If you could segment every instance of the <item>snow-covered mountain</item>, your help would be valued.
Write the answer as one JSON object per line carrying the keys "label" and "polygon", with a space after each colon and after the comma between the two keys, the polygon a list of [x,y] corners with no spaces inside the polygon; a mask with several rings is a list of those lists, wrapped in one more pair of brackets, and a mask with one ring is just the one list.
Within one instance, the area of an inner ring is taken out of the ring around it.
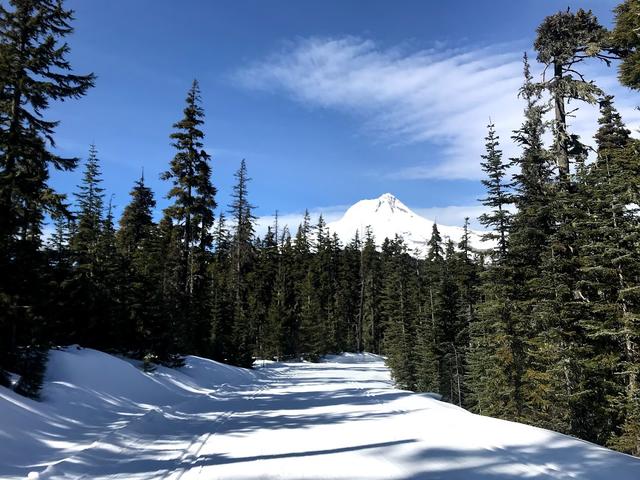
{"label": "snow-covered mountain", "polygon": [[[349,242],[357,230],[363,236],[368,225],[371,229],[377,243],[381,244],[385,238],[393,238],[397,234],[403,238],[408,247],[409,251],[418,251],[420,255],[426,253],[426,245],[431,235],[434,221],[421,216],[411,210],[392,194],[386,193],[377,198],[362,200],[350,207],[341,219],[328,224],[329,231],[337,233],[343,242]],[[451,239],[457,243],[462,237],[464,229],[460,226],[449,226],[437,224],[442,237]],[[471,231],[470,242],[473,248],[486,250],[489,246],[487,242],[482,242],[480,232]]]}

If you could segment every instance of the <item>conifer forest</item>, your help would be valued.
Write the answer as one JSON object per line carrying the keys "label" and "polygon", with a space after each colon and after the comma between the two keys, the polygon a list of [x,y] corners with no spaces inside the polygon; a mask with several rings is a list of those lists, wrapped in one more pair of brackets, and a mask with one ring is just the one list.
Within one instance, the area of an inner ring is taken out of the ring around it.
{"label": "conifer forest", "polygon": [[[632,455],[640,455],[640,142],[616,107],[616,99],[589,77],[589,64],[606,64],[619,83],[640,95],[640,2],[625,0],[615,8],[614,25],[606,29],[589,10],[552,11],[538,26],[530,54],[523,54],[521,87],[513,102],[523,105],[523,123],[510,137],[498,136],[499,110],[487,124],[482,158],[485,213],[478,219],[485,229],[486,249],[474,248],[469,241],[469,222],[459,243],[444,237],[434,223],[424,255],[411,251],[401,236],[382,239],[366,228],[346,243],[329,230],[322,215],[315,221],[309,213],[295,229],[276,219],[263,235],[257,232],[250,159],[239,159],[230,203],[217,196],[216,155],[207,149],[206,116],[201,99],[209,94],[195,79],[186,91],[167,140],[174,152],[160,175],[167,188],[168,207],[158,210],[147,171],[133,181],[121,215],[115,213],[108,185],[103,181],[100,146],[87,143],[85,158],[64,158],[55,153],[57,121],[48,108],[55,102],[79,102],[101,83],[92,72],[78,71],[69,59],[75,16],[62,0],[11,0],[0,3],[0,383],[27,397],[38,399],[50,349],[75,344],[140,360],[150,372],[157,366],[180,367],[191,354],[250,369],[256,359],[318,361],[323,355],[362,351],[384,355],[398,389],[440,393],[445,400],[475,413],[558,431]],[[571,128],[572,111],[587,103],[600,109],[594,149]],[[76,191],[56,191],[49,180],[52,170],[83,172]],[[504,146],[514,147],[519,154],[507,159]],[[10,372],[21,379],[12,384]]]}

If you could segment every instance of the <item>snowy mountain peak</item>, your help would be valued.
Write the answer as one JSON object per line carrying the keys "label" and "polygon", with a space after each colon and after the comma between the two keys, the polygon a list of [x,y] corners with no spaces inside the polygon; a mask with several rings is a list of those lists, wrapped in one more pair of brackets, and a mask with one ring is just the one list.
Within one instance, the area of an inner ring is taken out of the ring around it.
{"label": "snowy mountain peak", "polygon": [[399,200],[392,193],[386,193],[378,197],[376,206],[375,211],[381,213],[387,213],[394,214],[398,212],[410,212],[410,210]]}
{"label": "snowy mountain peak", "polygon": [[349,208],[344,216],[351,219],[366,219],[375,217],[380,218],[391,218],[392,216],[406,214],[412,215],[414,213],[396,197],[390,193],[386,193],[375,199],[366,199],[358,202]]}
{"label": "snowy mountain peak", "polygon": [[[349,208],[340,220],[328,224],[329,230],[338,234],[342,241],[346,243],[351,240],[357,231],[362,238],[368,226],[375,237],[376,243],[381,244],[385,238],[393,238],[397,235],[403,238],[410,251],[415,251],[420,255],[426,253],[426,246],[431,234],[434,221],[421,216],[414,212],[391,193],[386,193],[377,198],[361,200]],[[439,231],[443,237],[447,237],[457,243],[462,238],[463,228],[454,226],[438,225]],[[489,246],[481,242],[481,232],[471,232],[471,243],[474,248],[485,249]]]}

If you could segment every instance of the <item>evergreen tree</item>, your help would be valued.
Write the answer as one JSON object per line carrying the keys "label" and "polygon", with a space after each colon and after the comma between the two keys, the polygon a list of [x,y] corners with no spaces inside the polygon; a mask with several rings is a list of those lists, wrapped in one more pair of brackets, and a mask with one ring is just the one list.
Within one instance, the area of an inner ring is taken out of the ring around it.
{"label": "evergreen tree", "polygon": [[453,241],[448,240],[446,244],[445,258],[440,271],[440,278],[436,292],[435,308],[436,328],[435,332],[436,350],[439,362],[439,369],[438,376],[440,384],[439,391],[449,401],[462,405],[463,394],[462,387],[464,371],[464,356],[466,347],[465,336],[466,332],[465,323],[465,317],[459,315],[460,293],[455,277],[456,257]]}
{"label": "evergreen tree", "polygon": [[270,277],[264,284],[265,294],[266,308],[267,308],[264,332],[262,337],[264,356],[268,358],[282,359],[289,354],[288,347],[288,335],[291,324],[292,288],[289,272],[290,251],[291,247],[289,234],[286,225],[281,235],[278,220],[278,212],[276,212],[274,224],[266,234],[270,244],[268,261],[270,268]]}
{"label": "evergreen tree", "polygon": [[376,249],[375,239],[369,227],[366,227],[364,241],[362,248],[360,265],[361,267],[360,279],[359,319],[359,323],[362,327],[363,349],[368,352],[380,353],[381,349],[380,343],[382,334],[382,328],[379,309],[381,292],[382,286],[380,258]]}
{"label": "evergreen tree", "polygon": [[432,227],[432,231],[431,236],[427,244],[428,247],[427,260],[432,263],[438,266],[442,264],[444,260],[444,251],[442,245],[442,238],[440,234],[436,223],[434,223]]}
{"label": "evergreen tree", "polygon": [[294,348],[294,355],[299,356],[304,353],[305,346],[304,341],[301,337],[302,333],[302,325],[307,320],[303,320],[304,316],[310,312],[309,304],[311,299],[307,293],[312,288],[308,285],[310,281],[309,273],[311,267],[312,251],[311,253],[312,243],[312,231],[310,215],[306,209],[302,222],[298,227],[293,243],[292,254],[293,268],[292,272],[295,291],[295,301],[293,311],[294,323],[292,330],[292,344]]}
{"label": "evergreen tree", "polygon": [[107,333],[102,322],[104,312],[102,298],[103,292],[100,287],[102,282],[102,261],[100,248],[103,234],[104,220],[104,189],[101,185],[102,181],[100,165],[95,146],[91,145],[89,151],[89,156],[84,166],[82,181],[75,196],[77,205],[76,219],[71,240],[71,250],[73,254],[75,266],[70,283],[72,301],[75,310],[71,319],[73,323],[73,331],[77,341],[86,346],[99,346],[96,342],[104,340]]}
{"label": "evergreen tree", "polygon": [[[585,175],[585,203],[589,212],[576,225],[581,242],[581,279],[577,286],[579,296],[586,299],[592,307],[593,316],[582,322],[589,337],[593,353],[585,362],[589,372],[589,386],[583,432],[576,432],[586,438],[603,444],[608,440],[614,445],[631,453],[639,453],[637,403],[638,349],[638,309],[637,296],[640,261],[637,252],[639,224],[635,214],[638,178],[637,147],[631,140],[620,116],[613,106],[612,97],[605,97],[600,106],[599,129],[595,136],[598,148],[597,158]],[[624,380],[616,383],[615,378]]]}
{"label": "evergreen tree", "polygon": [[336,344],[337,351],[364,351],[363,297],[362,292],[364,284],[363,275],[364,271],[361,264],[363,257],[363,248],[358,230],[351,241],[341,251],[337,235],[333,234],[332,247],[339,263],[337,268],[334,294],[335,298],[337,319]]}
{"label": "evergreen tree", "polygon": [[12,0],[0,6],[0,85],[0,272],[0,382],[7,385],[6,369],[11,366],[18,345],[27,344],[42,336],[38,330],[47,305],[42,305],[44,285],[39,283],[43,278],[44,259],[41,248],[42,225],[46,211],[53,214],[64,209],[64,196],[55,192],[48,182],[50,167],[68,171],[75,167],[77,159],[60,157],[52,152],[54,130],[59,122],[42,118],[51,101],[80,98],[93,86],[94,76],[73,74],[71,65],[67,59],[70,49],[63,39],[71,33],[72,12],[64,8],[62,2],[54,0]]}
{"label": "evergreen tree", "polygon": [[163,173],[161,178],[173,182],[167,197],[175,202],[165,210],[165,215],[174,221],[173,229],[178,236],[181,252],[181,259],[177,273],[182,290],[179,310],[183,317],[185,341],[187,346],[192,348],[195,353],[204,352],[208,347],[209,328],[208,315],[203,309],[207,303],[206,266],[207,256],[212,244],[211,229],[213,225],[213,211],[216,206],[215,198],[216,190],[211,181],[210,157],[203,147],[204,134],[201,129],[204,122],[204,112],[201,106],[200,92],[198,82],[194,80],[188,92],[182,120],[173,125],[176,130],[171,136],[176,153],[170,164],[169,170]]}
{"label": "evergreen tree", "polygon": [[307,353],[316,358],[322,353],[336,351],[338,329],[337,329],[334,298],[335,289],[336,264],[332,240],[321,213],[315,229],[315,250],[306,287],[308,289],[306,306],[310,311],[302,317],[302,336],[307,339]]}
{"label": "evergreen tree", "polygon": [[601,51],[601,46],[607,34],[606,29],[600,25],[597,19],[591,12],[580,9],[574,13],[568,10],[546,17],[537,29],[537,37],[534,43],[538,61],[550,68],[553,75],[550,79],[537,84],[537,88],[544,89],[550,94],[554,112],[553,133],[554,140],[553,155],[558,168],[558,178],[563,184],[569,180],[571,158],[585,154],[585,148],[580,142],[577,135],[570,133],[567,128],[567,119],[566,102],[573,100],[594,104],[603,92],[592,82],[586,81],[583,75],[576,70],[576,64],[591,56],[609,63],[609,57]]}
{"label": "evergreen tree", "polygon": [[210,339],[210,351],[213,358],[224,362],[229,356],[229,351],[231,343],[231,331],[233,316],[233,292],[230,285],[231,271],[231,236],[226,224],[226,218],[224,212],[219,212],[213,238],[214,244],[214,251],[209,265],[210,287],[211,291],[209,297],[211,316]]}
{"label": "evergreen tree", "polygon": [[505,259],[508,247],[507,243],[510,214],[507,207],[512,202],[512,198],[508,190],[510,186],[505,180],[507,165],[502,159],[502,152],[499,148],[498,137],[495,132],[495,125],[491,122],[488,126],[488,134],[486,138],[486,153],[481,156],[484,161],[480,164],[487,177],[481,181],[487,190],[487,197],[481,201],[484,205],[492,210],[488,213],[482,214],[479,219],[483,226],[487,227],[490,232],[484,235],[484,239],[497,242],[497,246],[494,250],[498,259]]}
{"label": "evergreen tree", "polygon": [[145,185],[144,178],[144,174],[142,174],[139,180],[136,181],[133,188],[130,193],[131,199],[130,203],[124,208],[119,224],[119,229],[117,233],[118,245],[121,252],[127,258],[132,259],[150,237],[154,227],[153,214],[156,204],[153,193],[150,188]]}
{"label": "evergreen tree", "polygon": [[130,193],[131,201],[124,209],[119,222],[120,226],[116,234],[117,248],[123,262],[123,272],[127,286],[123,293],[124,312],[121,317],[126,320],[122,326],[125,333],[124,337],[129,339],[129,348],[144,357],[160,359],[155,343],[157,339],[161,338],[162,322],[158,306],[161,302],[158,296],[159,273],[156,267],[155,258],[156,227],[153,221],[153,211],[156,205],[153,193],[144,183],[144,174],[138,179]]}
{"label": "evergreen tree", "polygon": [[[508,256],[511,240],[509,233],[512,218],[506,207],[514,200],[505,179],[507,166],[503,161],[494,127],[490,124],[482,165],[487,177],[483,182],[488,191],[483,203],[492,210],[480,217],[480,222],[494,231],[488,238],[496,241],[491,253],[493,261],[482,274],[481,297],[476,316],[469,325],[469,349],[466,362],[468,371],[466,381],[469,391],[467,402],[472,411],[486,415],[516,419],[522,418],[522,381],[524,362],[521,336],[524,332],[514,320],[512,313],[513,296],[511,271],[508,265]],[[525,62],[525,77],[528,73],[528,66]]]}
{"label": "evergreen tree", "polygon": [[101,238],[104,210],[104,190],[101,186],[102,182],[102,175],[95,145],[90,145],[89,156],[84,169],[81,185],[78,186],[78,191],[75,195],[77,200],[76,224],[72,241],[73,250],[80,259],[80,264],[85,266],[88,270],[87,276],[92,277],[98,262],[98,244]]}
{"label": "evergreen tree", "polygon": [[233,200],[229,212],[234,223],[234,228],[231,241],[232,257],[232,275],[230,283],[233,294],[233,325],[231,331],[232,350],[229,359],[231,363],[248,367],[254,362],[252,357],[255,337],[255,324],[252,324],[248,300],[249,294],[249,276],[253,269],[255,260],[254,239],[254,222],[253,207],[248,199],[247,183],[251,180],[247,175],[246,162],[242,160],[239,168],[235,175],[236,181],[232,195]]}
{"label": "evergreen tree", "polygon": [[182,231],[166,213],[159,223],[154,244],[153,263],[158,267],[158,289],[160,293],[162,315],[164,319],[164,327],[162,331],[162,336],[154,339],[156,355],[168,365],[181,365],[183,361],[179,353],[185,349],[186,327],[184,305],[185,299],[184,294],[183,257]]}
{"label": "evergreen tree", "polygon": [[397,385],[403,389],[414,390],[416,386],[415,361],[412,345],[412,341],[415,336],[415,314],[410,298],[412,293],[411,276],[408,267],[406,248],[401,238],[397,237],[393,240],[385,239],[382,248],[384,281],[380,305],[381,313],[385,325],[383,342],[384,346],[384,352],[387,356],[387,364]]}
{"label": "evergreen tree", "polygon": [[640,38],[637,33],[640,28],[640,6],[636,0],[625,0],[614,9],[615,17],[614,23],[615,25],[610,35],[605,41],[605,45],[612,54],[623,59],[618,68],[618,78],[623,85],[636,90],[640,89]]}
{"label": "evergreen tree", "polygon": [[108,204],[106,215],[102,227],[102,231],[98,246],[99,275],[98,284],[100,293],[98,306],[102,320],[100,328],[96,333],[100,332],[103,336],[99,343],[115,350],[131,352],[136,346],[135,335],[135,330],[127,320],[123,310],[123,299],[124,271],[123,264],[116,245],[116,232],[114,222],[112,199]]}
{"label": "evergreen tree", "polygon": [[250,308],[255,331],[255,354],[259,359],[275,356],[281,344],[281,339],[279,335],[282,331],[276,319],[269,317],[269,311],[272,299],[274,285],[276,281],[279,254],[277,234],[277,221],[275,227],[269,226],[263,240],[256,245],[257,252],[254,271],[252,272],[250,282],[253,286],[250,290]]}
{"label": "evergreen tree", "polygon": [[287,227],[285,226],[280,237],[280,253],[277,276],[274,290],[275,300],[271,313],[272,319],[277,315],[282,340],[281,347],[282,357],[290,357],[296,354],[298,350],[296,343],[297,337],[297,318],[295,315],[297,301],[295,280],[296,268],[294,249],[290,233]]}

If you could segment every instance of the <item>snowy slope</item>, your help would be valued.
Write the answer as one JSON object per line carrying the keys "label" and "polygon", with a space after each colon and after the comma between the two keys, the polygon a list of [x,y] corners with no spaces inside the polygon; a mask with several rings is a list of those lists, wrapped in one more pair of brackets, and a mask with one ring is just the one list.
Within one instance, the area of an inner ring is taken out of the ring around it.
{"label": "snowy slope", "polygon": [[443,479],[474,480],[530,478],[538,479],[633,480],[640,478],[640,460],[556,433],[475,415],[431,397],[394,389],[382,358],[369,354],[346,354],[327,358],[324,363],[269,363],[253,372],[190,356],[185,367],[178,371],[161,368],[153,374],[145,374],[134,363],[91,350],[53,351],[42,402],[29,401],[0,387],[0,478],[95,479],[352,479]]}
{"label": "snowy slope", "polygon": [[[434,222],[417,214],[411,210],[392,194],[386,193],[375,199],[361,200],[349,208],[341,219],[328,224],[329,230],[338,234],[343,243],[350,241],[357,230],[363,238],[367,226],[369,226],[376,239],[377,244],[381,244],[385,238],[393,239],[396,234],[403,237],[410,251],[416,250],[421,254],[426,253],[426,243],[430,238]],[[437,225],[443,239],[450,238],[457,244],[463,236],[463,227]],[[481,233],[473,231],[470,238],[471,244],[475,249],[486,249],[490,246],[481,240]]]}

